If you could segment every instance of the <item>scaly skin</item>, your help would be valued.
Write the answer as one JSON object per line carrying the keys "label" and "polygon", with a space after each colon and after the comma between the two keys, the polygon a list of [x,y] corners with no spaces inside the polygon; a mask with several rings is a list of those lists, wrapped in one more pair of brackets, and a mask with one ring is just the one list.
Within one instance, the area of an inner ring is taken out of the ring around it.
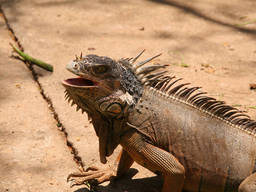
{"label": "scaly skin", "polygon": [[164,178],[162,192],[179,192],[183,189],[190,192],[229,192],[233,191],[246,192],[256,192],[255,162],[256,158],[256,143],[254,131],[256,127],[256,122],[234,108],[196,91],[198,87],[187,88],[184,84],[173,86],[176,81],[173,77],[163,75],[166,71],[160,71],[165,65],[153,65],[145,67],[143,65],[159,55],[135,64],[135,60],[144,52],[132,59],[123,59],[116,61],[109,58],[93,55],[77,58],[67,65],[67,69],[80,77],[63,81],[66,91],[66,97],[84,111],[86,111],[93,124],[99,140],[100,159],[102,163],[106,163],[106,156],[111,155],[119,143],[123,149],[114,166],[108,170],[103,170],[93,167],[89,168],[86,172],[70,174],[68,178],[76,186],[88,181],[96,180],[99,184],[115,176],[119,177],[126,173],[134,161],[153,172],[162,174]]}

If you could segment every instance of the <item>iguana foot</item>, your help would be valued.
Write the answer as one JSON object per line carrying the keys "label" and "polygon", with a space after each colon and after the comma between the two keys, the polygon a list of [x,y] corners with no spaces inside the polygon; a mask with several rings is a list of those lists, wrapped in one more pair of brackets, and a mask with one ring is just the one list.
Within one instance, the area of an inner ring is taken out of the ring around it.
{"label": "iguana foot", "polygon": [[111,177],[115,177],[114,172],[111,168],[102,170],[100,170],[96,167],[93,166],[88,168],[83,172],[76,172],[69,174],[67,178],[67,182],[71,182],[70,187],[72,187],[76,185],[82,185],[88,182],[93,185],[97,185],[106,181],[110,181]]}

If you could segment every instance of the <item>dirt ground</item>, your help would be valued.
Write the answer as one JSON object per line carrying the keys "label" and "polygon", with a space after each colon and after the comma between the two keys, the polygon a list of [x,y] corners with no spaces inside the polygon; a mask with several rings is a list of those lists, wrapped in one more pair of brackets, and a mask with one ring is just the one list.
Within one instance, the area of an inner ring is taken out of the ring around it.
{"label": "dirt ground", "polygon": [[[88,123],[86,115],[79,113],[64,100],[64,89],[61,84],[61,80],[73,76],[64,69],[66,64],[82,51],[85,54],[95,54],[108,56],[117,59],[123,57],[131,57],[146,48],[145,58],[160,53],[164,53],[156,61],[161,63],[168,64],[170,73],[183,78],[183,82],[189,82],[195,86],[200,86],[212,96],[225,101],[229,104],[247,112],[252,118],[256,120],[256,91],[249,88],[250,84],[256,84],[256,2],[252,0],[235,0],[231,1],[209,0],[98,0],[92,1],[80,0],[0,0],[3,13],[0,18],[0,107],[0,191],[69,191],[84,192],[88,191],[84,185],[70,189],[65,180],[68,173],[78,170],[79,165],[73,159],[74,157],[84,164],[85,168],[91,165],[99,165],[98,148],[98,142],[92,126]],[[103,192],[107,191],[120,192],[159,191],[161,187],[161,179],[135,163],[128,176],[113,185],[105,184],[99,186],[96,190]],[[34,78],[31,70],[26,67],[23,62],[10,58],[11,52],[9,42],[18,43],[12,39],[14,34],[28,54],[50,63],[54,66],[54,72],[50,73],[33,66]],[[113,163],[116,153],[109,160],[109,164]],[[9,31],[6,24],[14,31],[12,36]],[[75,149],[79,154],[74,155]]]}

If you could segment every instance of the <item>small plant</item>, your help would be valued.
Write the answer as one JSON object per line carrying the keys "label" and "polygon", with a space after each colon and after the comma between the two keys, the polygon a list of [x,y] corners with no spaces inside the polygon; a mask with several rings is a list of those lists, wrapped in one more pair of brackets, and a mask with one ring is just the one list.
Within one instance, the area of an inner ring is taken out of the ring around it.
{"label": "small plant", "polygon": [[232,107],[241,107],[243,105],[239,104],[233,104]]}
{"label": "small plant", "polygon": [[187,64],[182,62],[180,65],[181,67],[188,68],[190,66]]}
{"label": "small plant", "polygon": [[11,47],[13,48],[14,52],[18,53],[21,57],[21,60],[25,61],[29,61],[32,64],[38,65],[37,66],[42,68],[48,71],[53,72],[53,66],[42,61],[38,59],[36,59],[32,57],[27,54],[26,54],[19,49],[14,46],[14,45],[10,43]]}

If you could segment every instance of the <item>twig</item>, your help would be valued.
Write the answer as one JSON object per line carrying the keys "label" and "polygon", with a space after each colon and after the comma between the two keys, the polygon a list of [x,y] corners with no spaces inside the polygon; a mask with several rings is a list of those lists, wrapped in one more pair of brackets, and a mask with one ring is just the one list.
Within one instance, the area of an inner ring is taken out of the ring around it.
{"label": "twig", "polygon": [[252,24],[256,23],[256,19],[249,21],[239,24],[235,24],[235,26],[241,27],[242,26],[249,25],[247,24]]}
{"label": "twig", "polygon": [[14,46],[14,45],[10,43],[10,44],[15,52],[19,54],[25,61],[27,61],[31,62],[31,63],[36,65],[48,71],[53,72],[53,66],[42,61],[38,59],[36,59],[26,54],[19,49]]}

